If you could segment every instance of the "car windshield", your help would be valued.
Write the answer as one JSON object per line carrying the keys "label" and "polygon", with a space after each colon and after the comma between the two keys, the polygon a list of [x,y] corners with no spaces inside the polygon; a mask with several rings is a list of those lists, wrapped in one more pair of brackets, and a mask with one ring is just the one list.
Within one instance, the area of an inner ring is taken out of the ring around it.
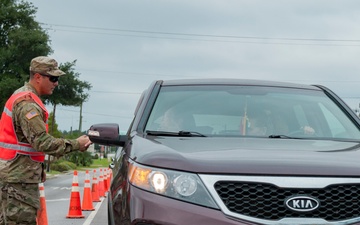
{"label": "car windshield", "polygon": [[299,138],[344,139],[360,139],[359,128],[325,93],[319,90],[276,87],[250,86],[239,86],[201,85],[197,86],[162,86],[146,125],[145,131],[158,131],[157,134],[161,134],[161,131],[170,132],[188,131],[202,134],[208,137],[215,136],[236,136],[278,138]]}

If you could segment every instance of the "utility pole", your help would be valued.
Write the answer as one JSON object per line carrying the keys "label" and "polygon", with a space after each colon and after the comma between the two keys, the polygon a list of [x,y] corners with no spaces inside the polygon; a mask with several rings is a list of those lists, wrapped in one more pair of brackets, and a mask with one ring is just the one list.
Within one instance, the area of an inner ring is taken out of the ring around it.
{"label": "utility pole", "polygon": [[79,132],[81,135],[82,123],[82,102],[81,102],[80,106],[80,110],[79,125]]}
{"label": "utility pole", "polygon": [[[55,120],[56,104],[54,104],[53,107],[52,121],[51,125],[50,134],[52,135],[54,134]],[[51,155],[47,155],[46,164],[41,164],[44,166],[46,166],[46,172],[50,172],[50,166],[52,158],[52,156]]]}

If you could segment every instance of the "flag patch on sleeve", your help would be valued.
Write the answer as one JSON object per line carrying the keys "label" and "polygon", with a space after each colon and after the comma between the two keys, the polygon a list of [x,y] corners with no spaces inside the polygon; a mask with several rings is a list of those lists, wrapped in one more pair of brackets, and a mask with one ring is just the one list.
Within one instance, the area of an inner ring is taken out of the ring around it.
{"label": "flag patch on sleeve", "polygon": [[36,111],[31,111],[26,114],[26,118],[29,120],[39,115]]}

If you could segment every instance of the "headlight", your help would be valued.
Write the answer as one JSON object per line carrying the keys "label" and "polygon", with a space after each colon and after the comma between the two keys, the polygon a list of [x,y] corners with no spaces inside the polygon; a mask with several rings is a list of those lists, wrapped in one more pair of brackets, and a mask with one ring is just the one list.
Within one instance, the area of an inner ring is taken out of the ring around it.
{"label": "headlight", "polygon": [[129,163],[129,172],[128,177],[131,184],[139,188],[162,195],[173,198],[185,201],[204,206],[214,208],[218,208],[218,207],[212,198],[200,179],[196,174],[175,171],[144,166],[134,163]]}
{"label": "headlight", "polygon": [[168,180],[166,174],[158,171],[151,173],[149,177],[151,186],[154,188],[157,193],[161,193],[165,192],[168,182]]}
{"label": "headlight", "polygon": [[181,176],[176,177],[174,181],[174,187],[177,193],[178,193],[183,196],[190,196],[195,193],[195,192],[197,189],[197,182],[194,176],[183,175],[179,175]]}

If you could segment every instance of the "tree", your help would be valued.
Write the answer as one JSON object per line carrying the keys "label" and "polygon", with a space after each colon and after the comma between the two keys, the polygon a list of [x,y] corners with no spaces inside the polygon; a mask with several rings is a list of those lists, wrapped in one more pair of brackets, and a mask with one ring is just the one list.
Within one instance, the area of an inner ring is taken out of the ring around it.
{"label": "tree", "polygon": [[0,91],[0,109],[3,109],[6,101],[14,91],[21,86],[27,80],[29,72],[29,64],[32,58],[42,55],[48,55],[53,52],[49,44],[50,43],[48,34],[42,29],[39,23],[34,20],[37,8],[31,3],[15,0],[1,0],[0,5]]}
{"label": "tree", "polygon": [[[59,65],[60,69],[66,73],[65,75],[61,76],[58,87],[54,89],[52,95],[44,96],[44,102],[47,104],[51,104],[53,107],[51,122],[49,122],[49,130],[52,135],[54,135],[52,132],[56,131],[57,129],[55,121],[56,111],[56,106],[60,104],[66,106],[79,106],[88,99],[89,95],[84,91],[91,89],[91,85],[85,81],[80,81],[78,78],[80,74],[74,71],[74,67],[76,63],[76,60],[71,63],[69,62]],[[47,165],[47,171],[49,171],[51,162],[51,157],[48,158]]]}
{"label": "tree", "polygon": [[[66,106],[81,106],[83,102],[87,101],[89,94],[85,91],[91,89],[91,84],[85,81],[80,81],[78,78],[80,74],[74,71],[74,67],[76,63],[76,59],[75,61],[66,63],[59,65],[60,69],[66,73],[66,75],[60,77],[59,81],[59,85],[54,91],[52,95],[44,97],[44,102],[48,104],[50,103],[53,107],[53,115],[54,115],[52,119],[55,120],[56,112],[56,106],[60,104]],[[56,123],[51,123],[54,124]]]}
{"label": "tree", "polygon": [[[0,109],[3,109],[7,100],[16,89],[22,86],[29,76],[29,68],[31,59],[38,56],[47,56],[53,52],[50,46],[50,42],[48,34],[42,29],[40,25],[35,19],[35,15],[37,8],[31,3],[20,0],[1,0],[0,3]],[[64,77],[62,83],[59,88],[55,90],[53,95],[45,99],[45,103],[51,103],[55,109],[52,113],[52,118],[49,129],[52,135],[58,135],[55,120],[55,112],[57,104],[79,106],[88,99],[88,94],[84,93],[84,89],[91,89],[90,83],[79,81],[77,78],[79,73],[75,73],[72,67],[75,65],[75,61],[72,63],[65,63],[61,69],[68,74]]]}
{"label": "tree", "polygon": [[65,159],[76,164],[78,166],[90,166],[93,162],[92,157],[90,152],[83,152],[75,151],[77,152],[73,152],[64,156]]}
{"label": "tree", "polygon": [[53,118],[54,115],[52,111],[49,115],[48,122],[49,120],[48,124],[49,128],[49,133],[53,134],[51,135],[58,138],[59,138],[63,136],[63,135],[58,129],[58,124],[56,124],[56,122]]}
{"label": "tree", "polygon": [[[29,65],[32,58],[43,55],[46,56],[53,52],[49,44],[50,42],[48,34],[43,30],[38,22],[34,20],[37,8],[31,3],[20,0],[1,0],[0,5],[0,96],[0,109],[3,109],[6,101],[16,89],[22,86],[29,76]],[[79,74],[74,72],[73,67],[76,61],[70,63],[65,63],[59,67],[68,74],[62,78],[61,83],[51,96],[45,98],[45,103],[49,103],[53,105],[54,109],[53,114],[53,119],[55,119],[56,113],[55,111],[58,104],[69,106],[79,106],[88,99],[88,95],[84,91],[91,88],[90,83],[79,81],[77,78]]]}

